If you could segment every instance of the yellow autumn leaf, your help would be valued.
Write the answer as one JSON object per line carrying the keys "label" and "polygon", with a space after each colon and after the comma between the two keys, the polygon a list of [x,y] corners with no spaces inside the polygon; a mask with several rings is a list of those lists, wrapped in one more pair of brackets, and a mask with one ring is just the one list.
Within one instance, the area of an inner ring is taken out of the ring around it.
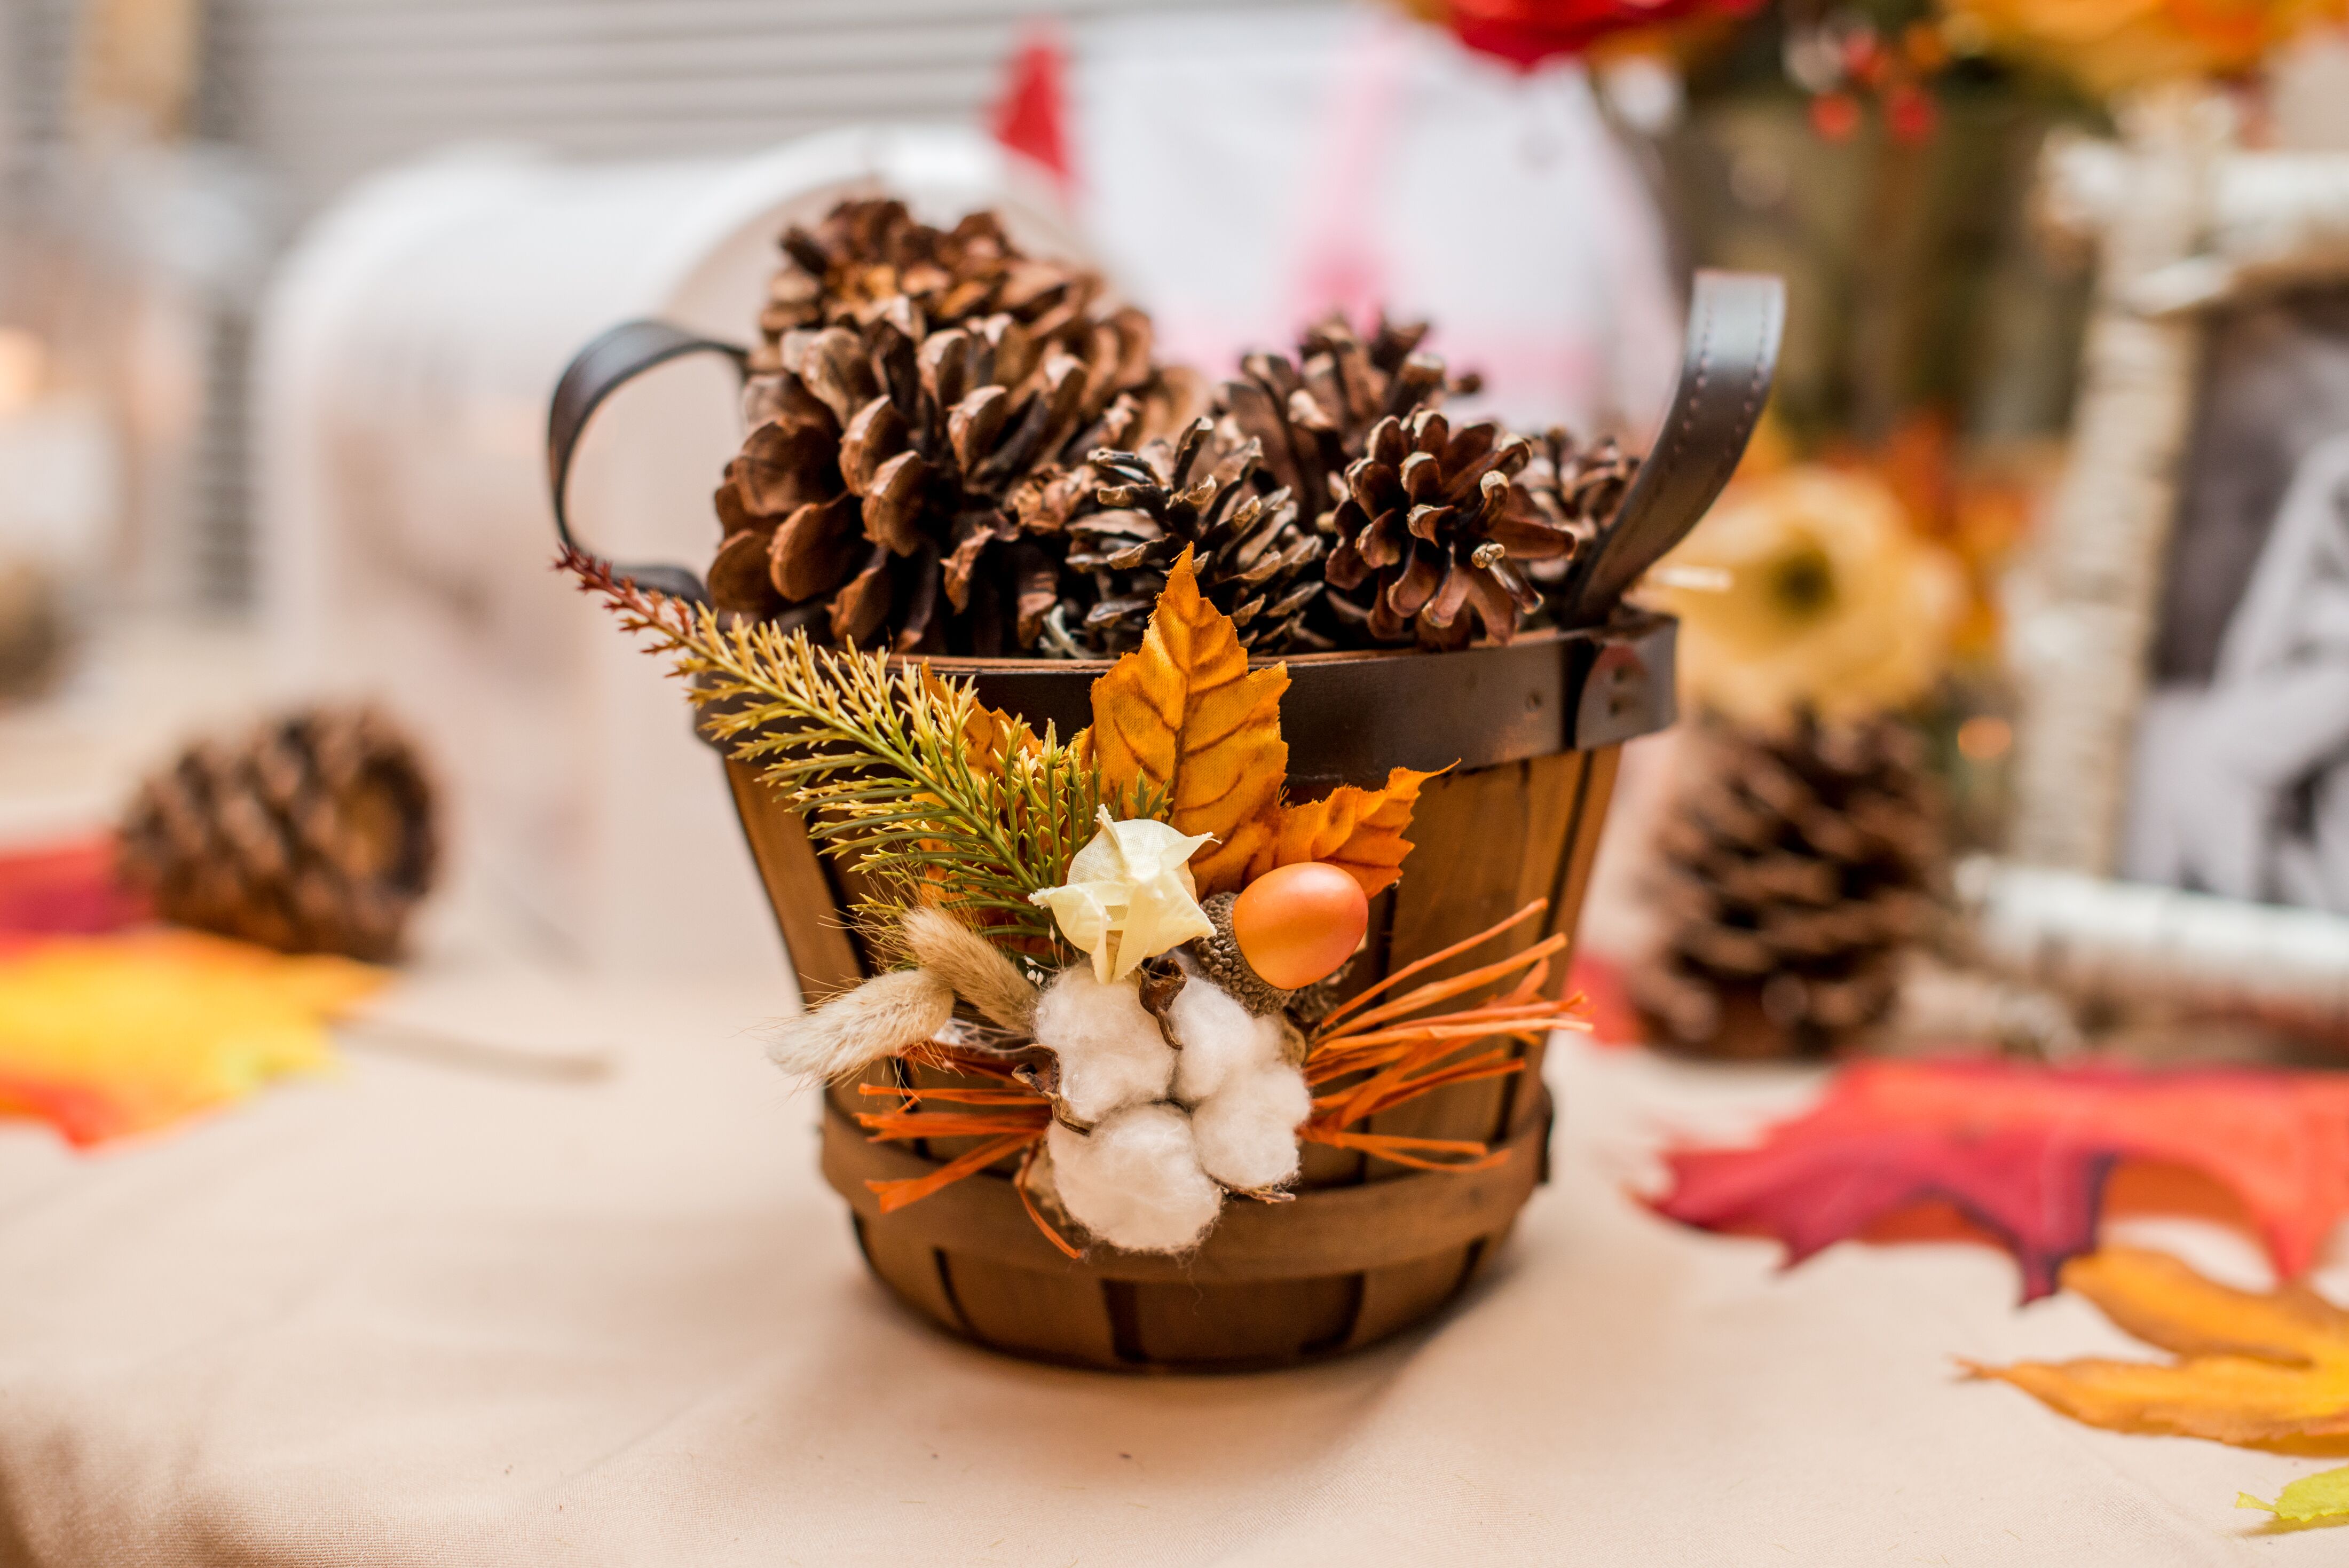
{"label": "yellow autumn leaf", "polygon": [[2271,50],[2304,30],[2344,20],[2341,0],[1948,0],[1948,26],[1967,35],[1979,48],[2064,70],[2095,93],[2108,95],[2165,80],[2237,75],[2251,70]]}
{"label": "yellow autumn leaf", "polygon": [[1233,623],[1200,594],[1188,549],[1171,569],[1140,649],[1125,655],[1092,687],[1091,748],[1107,784],[1124,790],[1145,782],[1166,791],[1169,824],[1185,835],[1213,835],[1218,840],[1189,864],[1202,897],[1239,888],[1249,865],[1272,836],[1275,807],[1286,775],[1287,746],[1281,736],[1278,703],[1289,681],[1283,665],[1251,672]]}
{"label": "yellow autumn leaf", "polygon": [[2272,1503],[2240,1492],[2236,1506],[2267,1511],[2287,1524],[2302,1524],[2349,1520],[2349,1465],[2302,1477],[2286,1485]]}
{"label": "yellow autumn leaf", "polygon": [[[964,753],[975,769],[987,774],[1001,774],[1006,757],[1015,753],[1034,753],[1042,745],[1029,722],[975,701],[963,725]],[[920,668],[920,680],[929,695],[942,705],[951,704],[955,695],[926,661]]]}
{"label": "yellow autumn leaf", "polygon": [[85,1144],[161,1127],[201,1109],[241,1097],[274,1075],[323,1070],[333,1059],[326,1023],[384,983],[387,971],[337,957],[289,957],[251,945],[186,932],[168,931],[48,941],[0,961],[0,1114],[31,1115],[49,1121],[72,1142]]}
{"label": "yellow autumn leaf", "polygon": [[2349,1436],[2349,1314],[2303,1286],[2288,1282],[2271,1293],[2246,1293],[2218,1284],[2166,1254],[2119,1247],[2074,1260],[2062,1270],[2062,1283],[2096,1304],[2118,1327],[2180,1358],[2168,1364],[2090,1358],[1971,1369],[1979,1376],[2010,1383],[2075,1419],[2116,1431],[2183,1435],[2253,1447],[2290,1449]]}
{"label": "yellow autumn leaf", "polygon": [[1322,800],[1300,805],[1282,805],[1276,809],[1269,833],[1247,868],[1249,881],[1276,867],[1312,860],[1336,865],[1351,875],[1371,898],[1400,878],[1402,862],[1413,847],[1404,836],[1422,785],[1436,774],[1395,767],[1382,788],[1369,791],[1351,785],[1340,786]]}

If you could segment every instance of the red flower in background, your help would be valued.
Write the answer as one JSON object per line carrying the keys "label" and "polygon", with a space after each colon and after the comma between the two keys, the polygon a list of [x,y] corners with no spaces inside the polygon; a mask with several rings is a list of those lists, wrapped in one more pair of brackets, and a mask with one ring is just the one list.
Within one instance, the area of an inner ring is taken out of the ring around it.
{"label": "red flower in background", "polygon": [[1528,67],[1554,56],[1577,53],[1610,35],[1700,16],[1744,16],[1757,9],[1761,0],[1435,0],[1414,7],[1444,23],[1468,47]]}
{"label": "red flower in background", "polygon": [[999,144],[1029,159],[1050,175],[1064,198],[1070,194],[1074,176],[1067,133],[1067,48],[1059,32],[1049,25],[1031,26],[1008,62],[1004,88],[991,113],[991,130]]}

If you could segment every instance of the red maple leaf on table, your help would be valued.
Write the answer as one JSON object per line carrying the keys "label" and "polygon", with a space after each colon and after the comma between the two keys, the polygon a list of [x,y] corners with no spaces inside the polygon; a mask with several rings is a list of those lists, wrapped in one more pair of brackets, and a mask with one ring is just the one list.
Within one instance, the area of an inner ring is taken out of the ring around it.
{"label": "red maple leaf on table", "polygon": [[1672,1186],[1651,1204],[1659,1213],[1703,1229],[1773,1236],[1787,1246],[1789,1266],[1841,1240],[1932,1232],[1913,1222],[1938,1210],[2009,1250],[2022,1269],[2025,1301],[2052,1293],[2062,1262],[2094,1249],[2101,1215],[2116,1208],[2233,1217],[2258,1235],[2281,1275],[2305,1273],[2334,1224],[2349,1210],[2349,1079],[2324,1074],[2225,1069],[2150,1072],[2109,1065],[2045,1068],[1995,1061],[1865,1063],[1842,1070],[1815,1108],[1773,1127],[1751,1148],[1682,1148],[1667,1154]]}

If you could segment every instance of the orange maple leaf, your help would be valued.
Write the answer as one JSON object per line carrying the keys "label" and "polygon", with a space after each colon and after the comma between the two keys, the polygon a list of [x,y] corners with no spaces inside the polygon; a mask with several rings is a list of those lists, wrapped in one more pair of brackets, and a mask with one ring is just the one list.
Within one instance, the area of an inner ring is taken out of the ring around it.
{"label": "orange maple leaf", "polygon": [[2252,1447],[2333,1451],[2349,1434],[2349,1314],[2303,1286],[2287,1282],[2272,1293],[2252,1293],[2220,1285],[2164,1253],[2116,1247],[2070,1262],[2062,1272],[2062,1284],[2094,1303],[2122,1329],[2179,1357],[2172,1364],[2095,1358],[1992,1367],[1968,1364],[1974,1375],[2012,1384],[2075,1419],[2109,1430],[2190,1436]]}
{"label": "orange maple leaf", "polygon": [[29,1115],[50,1121],[71,1143],[87,1145],[160,1127],[206,1108],[239,1099],[278,1075],[325,1071],[334,1059],[326,1022],[346,1012],[388,979],[387,971],[336,957],[289,957],[237,941],[164,929],[44,941],[0,961],[0,1116]]}
{"label": "orange maple leaf", "polygon": [[1284,665],[1250,672],[1233,622],[1200,594],[1189,549],[1172,567],[1139,649],[1125,655],[1092,685],[1091,745],[1106,784],[1124,791],[1145,782],[1166,791],[1169,824],[1186,835],[1212,834],[1218,842],[1195,857],[1190,867],[1202,896],[1238,888],[1258,851],[1270,840],[1288,752],[1281,736],[1278,702],[1288,683]]}
{"label": "orange maple leaf", "polygon": [[1386,785],[1373,791],[1344,784],[1319,802],[1279,805],[1272,815],[1271,829],[1247,867],[1247,881],[1278,867],[1316,860],[1339,866],[1355,878],[1367,896],[1375,896],[1400,877],[1402,862],[1413,847],[1404,836],[1423,783],[1437,774],[1399,767],[1391,771]]}

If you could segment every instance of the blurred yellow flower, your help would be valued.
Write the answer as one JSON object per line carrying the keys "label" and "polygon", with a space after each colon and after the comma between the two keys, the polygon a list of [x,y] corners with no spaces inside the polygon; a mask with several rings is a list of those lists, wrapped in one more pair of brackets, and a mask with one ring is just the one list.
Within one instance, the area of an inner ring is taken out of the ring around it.
{"label": "blurred yellow flower", "polygon": [[1854,718],[1907,705],[1925,694],[1947,666],[1951,632],[1964,603],[1962,574],[1949,555],[1914,536],[1894,492],[1874,475],[1807,465],[1736,484],[1701,525],[1651,574],[1641,598],[1682,618],[1678,659],[1683,698],[1752,724],[1775,723],[1806,704],[1828,720]]}
{"label": "blurred yellow flower", "polygon": [[2044,65],[2067,73],[2092,92],[2106,95],[2160,81],[2240,75],[2255,67],[2270,50],[2308,27],[2349,19],[2349,4],[2342,0],[1943,0],[1945,32],[1964,47]]}

